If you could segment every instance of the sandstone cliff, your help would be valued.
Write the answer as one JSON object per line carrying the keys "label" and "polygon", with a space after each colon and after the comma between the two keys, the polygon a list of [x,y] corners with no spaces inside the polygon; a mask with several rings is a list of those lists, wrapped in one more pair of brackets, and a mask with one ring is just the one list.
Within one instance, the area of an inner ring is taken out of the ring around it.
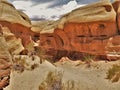
{"label": "sandstone cliff", "polygon": [[[86,54],[91,54],[95,55],[100,58],[105,59],[110,59],[109,55],[110,56],[112,56],[114,51],[119,58],[119,50],[118,50],[120,42],[116,39],[119,39],[119,29],[120,31],[119,24],[119,8],[120,2],[118,1],[113,2],[113,4],[106,0],[106,1],[102,2],[104,1],[99,2],[79,8],[63,16],[58,22],[57,28],[54,29],[53,33],[41,33],[40,37],[41,41],[40,45],[41,45],[42,49],[43,47],[49,55],[53,52],[55,54],[51,55],[54,56],[55,55],[54,59],[59,59],[58,57],[66,56],[73,59],[79,59]],[[105,57],[108,56],[107,58]],[[112,44],[112,48],[111,46]]]}

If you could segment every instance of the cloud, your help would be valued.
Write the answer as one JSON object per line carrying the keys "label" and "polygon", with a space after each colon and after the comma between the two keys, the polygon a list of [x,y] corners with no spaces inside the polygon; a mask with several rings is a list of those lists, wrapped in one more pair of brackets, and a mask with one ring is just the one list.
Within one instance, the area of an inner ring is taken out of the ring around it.
{"label": "cloud", "polygon": [[25,10],[29,9],[32,5],[32,2],[30,1],[15,1],[14,0],[13,5],[15,5],[16,8],[24,11]]}
{"label": "cloud", "polygon": [[99,1],[102,1],[100,0],[75,0],[79,3],[77,4],[87,4]]}
{"label": "cloud", "polygon": [[85,1],[98,1],[96,0],[11,0],[14,5],[17,9],[19,9],[23,11],[33,20],[38,20],[36,19],[41,20],[47,19],[50,20],[56,20],[60,18],[60,16],[73,10],[74,9],[84,5],[86,4],[80,4],[80,2],[85,3]]}
{"label": "cloud", "polygon": [[30,0],[26,1],[25,0],[23,1],[24,0],[18,1],[19,0],[11,2],[14,4],[16,8],[21,10],[25,12],[30,18],[39,17],[37,18],[45,16],[47,15],[47,16],[51,14],[49,12],[53,11],[52,12],[54,11],[52,10],[51,10],[48,8],[47,8],[51,3],[46,2],[48,3],[44,3],[40,4],[42,3],[35,4],[31,1]]}
{"label": "cloud", "polygon": [[71,1],[61,7],[62,11],[61,9],[61,14],[64,14],[69,12],[76,8],[78,5],[76,1],[74,0]]}
{"label": "cloud", "polygon": [[65,4],[62,6],[55,7],[53,8],[43,7],[42,8],[40,4],[35,6],[32,6],[31,9],[27,10],[26,11],[27,14],[30,15],[31,18],[39,18],[51,20],[56,20],[60,18],[61,15],[62,17],[62,15],[71,11],[81,5],[78,5],[76,1],[74,0],[75,1],[71,1],[66,4]]}

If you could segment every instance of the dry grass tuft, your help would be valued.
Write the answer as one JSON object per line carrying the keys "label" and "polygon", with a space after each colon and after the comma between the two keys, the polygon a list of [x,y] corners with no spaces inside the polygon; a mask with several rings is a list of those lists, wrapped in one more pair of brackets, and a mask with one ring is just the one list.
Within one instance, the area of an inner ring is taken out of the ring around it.
{"label": "dry grass tuft", "polygon": [[114,64],[113,67],[108,70],[107,75],[107,79],[111,80],[113,82],[118,82],[120,78],[120,65],[116,64]]}
{"label": "dry grass tuft", "polygon": [[60,72],[54,71],[56,72],[49,72],[45,81],[42,82],[39,87],[39,90],[62,90],[62,75],[64,75]]}
{"label": "dry grass tuft", "polygon": [[75,82],[71,80],[70,80],[64,83],[63,82],[62,83],[63,73],[59,71],[60,72],[54,71],[56,72],[49,72],[46,79],[40,84],[39,89],[40,90],[80,90],[76,88],[75,87]]}

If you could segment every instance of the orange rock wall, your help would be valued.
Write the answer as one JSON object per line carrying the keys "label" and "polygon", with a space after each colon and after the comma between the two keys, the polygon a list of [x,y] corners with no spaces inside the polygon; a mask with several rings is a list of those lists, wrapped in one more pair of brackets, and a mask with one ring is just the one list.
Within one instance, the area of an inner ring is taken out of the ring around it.
{"label": "orange rock wall", "polygon": [[[55,50],[56,51],[54,55],[56,55],[55,57],[62,55],[61,56],[61,57],[64,56],[70,57],[71,54],[77,53],[77,55],[80,55],[80,53],[86,53],[101,56],[106,56],[108,52],[119,51],[118,46],[114,46],[117,44],[118,45],[120,44],[118,40],[120,39],[119,31],[120,29],[120,16],[119,7],[120,3],[118,0],[117,3],[115,2],[112,4],[117,14],[116,19],[113,21],[103,21],[85,22],[81,23],[69,22],[65,23],[63,29],[56,28],[53,33],[45,33],[40,35],[40,41],[41,39],[40,46],[47,52],[52,53],[53,51],[51,50]],[[111,43],[114,47],[111,47],[110,44]],[[62,54],[63,52],[64,54],[64,55]],[[77,56],[78,57],[80,58],[81,57]]]}
{"label": "orange rock wall", "polygon": [[0,25],[2,25],[2,27],[8,27],[13,34],[16,34],[14,35],[18,38],[21,38],[24,46],[26,46],[30,41],[31,43],[30,37],[32,37],[35,41],[35,38],[39,37],[39,33],[34,33],[36,32],[31,31],[31,28],[26,27],[20,24],[7,22],[5,21],[0,21]]}

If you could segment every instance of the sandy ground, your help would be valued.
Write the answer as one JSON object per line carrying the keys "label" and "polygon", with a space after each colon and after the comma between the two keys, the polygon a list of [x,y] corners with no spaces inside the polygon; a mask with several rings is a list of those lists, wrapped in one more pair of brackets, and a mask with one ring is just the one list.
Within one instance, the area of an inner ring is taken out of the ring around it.
{"label": "sandy ground", "polygon": [[[41,64],[39,64],[39,65],[36,69],[32,70],[26,70],[21,73],[16,71],[12,71],[11,75],[10,84],[7,88],[3,89],[6,90],[39,90],[39,85],[40,87],[41,82],[45,80],[49,72],[61,71],[63,73],[62,82],[66,87],[66,89],[64,90],[120,90],[120,81],[112,83],[110,80],[106,79],[108,70],[110,68],[114,65],[112,64],[116,64],[120,63],[119,59],[118,61],[107,62],[103,61],[91,62],[90,67],[89,65],[84,63],[80,61],[75,61],[75,62],[68,60],[64,61],[55,63],[55,65],[52,64],[47,61],[45,61]],[[69,84],[69,89],[68,86],[68,82]]]}

